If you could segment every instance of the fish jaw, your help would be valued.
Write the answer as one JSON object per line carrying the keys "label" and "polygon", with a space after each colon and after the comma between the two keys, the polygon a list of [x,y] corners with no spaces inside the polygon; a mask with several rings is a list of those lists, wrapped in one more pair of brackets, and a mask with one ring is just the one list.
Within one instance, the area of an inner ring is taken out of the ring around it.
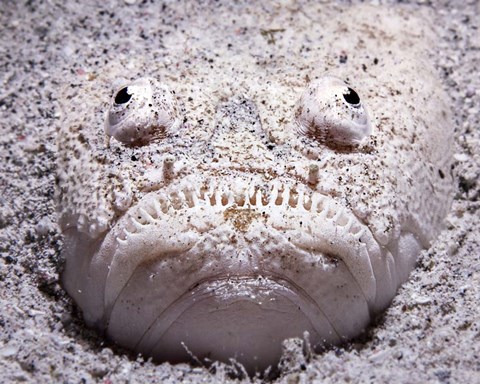
{"label": "fish jaw", "polygon": [[341,342],[357,335],[367,326],[373,316],[387,306],[402,281],[406,279],[420,248],[408,232],[395,241],[403,243],[393,251],[379,245],[369,228],[348,209],[332,198],[301,185],[278,181],[265,184],[250,178],[228,183],[223,178],[195,181],[190,180],[191,187],[186,189],[173,186],[149,193],[127,211],[106,234],[95,242],[87,241],[75,229],[65,232],[67,265],[63,278],[65,287],[82,309],[87,323],[103,330],[115,342],[158,360],[181,361],[189,358],[188,350],[197,356],[227,361],[234,357],[252,369],[261,369],[277,360],[281,351],[281,341],[290,337],[302,337],[307,330],[313,346],[318,349]]}

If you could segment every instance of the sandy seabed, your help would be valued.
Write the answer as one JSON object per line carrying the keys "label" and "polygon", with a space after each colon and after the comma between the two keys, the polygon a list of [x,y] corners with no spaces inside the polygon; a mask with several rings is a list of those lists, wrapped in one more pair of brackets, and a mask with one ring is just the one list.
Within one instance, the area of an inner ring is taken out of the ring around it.
{"label": "sandy seabed", "polygon": [[[59,284],[61,237],[56,223],[54,197],[56,127],[59,123],[59,107],[56,94],[61,81],[59,74],[74,70],[81,76],[94,67],[108,45],[110,59],[114,59],[115,52],[139,54],[152,42],[140,31],[142,16],[160,14],[168,8],[170,17],[185,12],[188,3],[170,2],[167,7],[145,1],[85,1],[80,5],[73,1],[4,1],[0,2],[0,168],[0,382],[74,383],[179,382],[192,383],[261,380],[245,378],[239,366],[218,364],[209,369],[204,366],[156,364],[132,356],[101,338],[85,327],[77,310]],[[478,1],[442,1],[400,1],[402,7],[411,7],[412,13],[423,6],[431,9],[441,41],[436,64],[452,99],[457,134],[456,163],[458,187],[452,209],[443,232],[429,250],[423,252],[410,279],[400,290],[389,309],[368,331],[365,336],[343,347],[330,350],[320,355],[306,355],[293,344],[286,348],[286,356],[275,382],[296,383],[322,382],[429,383],[480,383],[480,373],[480,151],[480,5]],[[213,1],[204,1],[205,8],[219,6]],[[372,1],[393,7],[394,1]]]}

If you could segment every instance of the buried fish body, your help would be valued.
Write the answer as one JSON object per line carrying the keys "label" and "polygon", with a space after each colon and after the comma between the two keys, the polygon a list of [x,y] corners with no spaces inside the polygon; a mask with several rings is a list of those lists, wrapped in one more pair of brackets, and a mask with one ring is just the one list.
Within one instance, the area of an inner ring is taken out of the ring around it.
{"label": "buried fish body", "polygon": [[434,39],[426,23],[410,16],[405,9],[391,10],[362,6],[350,8],[312,5],[311,13],[287,11],[275,21],[285,26],[259,35],[257,27],[266,21],[256,14],[235,32],[228,29],[236,12],[226,8],[217,25],[206,28],[204,15],[189,19],[189,34],[203,38],[187,39],[176,28],[165,35],[164,48],[147,52],[141,57],[122,58],[86,78],[74,78],[63,92],[63,116],[58,136],[58,212],[64,235],[65,268],[62,278],[65,288],[81,309],[86,323],[99,329],[118,344],[161,361],[186,361],[191,353],[200,358],[224,360],[235,358],[250,370],[261,369],[279,360],[283,339],[308,334],[314,348],[339,343],[361,333],[374,316],[386,308],[414,266],[418,254],[437,235],[451,203],[453,190],[452,151],[453,130],[448,102],[427,55]]}

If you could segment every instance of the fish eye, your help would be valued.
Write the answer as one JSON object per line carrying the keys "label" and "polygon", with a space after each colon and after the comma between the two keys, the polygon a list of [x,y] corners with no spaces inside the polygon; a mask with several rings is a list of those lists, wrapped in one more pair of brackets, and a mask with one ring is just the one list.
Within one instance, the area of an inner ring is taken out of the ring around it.
{"label": "fish eye", "polygon": [[365,106],[358,93],[341,79],[330,76],[326,76],[312,82],[305,90],[296,106],[295,112],[296,128],[299,133],[312,138],[325,145],[335,147],[348,147],[358,145],[362,140],[370,135],[372,130],[370,119]]}
{"label": "fish eye", "polygon": [[128,85],[121,88],[114,94],[108,111],[105,123],[105,132],[108,137],[112,137],[124,144],[129,145],[144,145],[152,141],[162,139],[174,131],[178,126],[178,111],[175,98],[167,86],[154,79],[148,78],[141,78]]}
{"label": "fish eye", "polygon": [[125,104],[130,100],[132,95],[128,93],[128,87],[125,87],[120,90],[117,93],[114,100],[115,104]]}
{"label": "fish eye", "polygon": [[346,102],[355,106],[360,104],[360,99],[358,95],[352,88],[348,87],[347,90],[348,92],[343,94],[343,97]]}

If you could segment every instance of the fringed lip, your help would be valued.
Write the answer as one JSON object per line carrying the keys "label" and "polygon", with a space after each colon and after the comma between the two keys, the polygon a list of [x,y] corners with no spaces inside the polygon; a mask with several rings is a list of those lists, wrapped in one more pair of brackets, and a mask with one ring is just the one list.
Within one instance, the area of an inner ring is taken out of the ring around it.
{"label": "fringed lip", "polygon": [[[376,289],[373,269],[366,244],[374,244],[375,240],[368,228],[357,219],[354,214],[330,197],[296,186],[275,183],[266,186],[244,185],[242,189],[237,186],[203,187],[181,190],[163,191],[149,194],[118,222],[107,239],[114,237],[117,244],[109,268],[105,293],[106,307],[110,305],[138,265],[158,258],[160,254],[183,254],[203,244],[203,240],[223,231],[230,234],[230,239],[223,234],[224,238],[217,241],[228,243],[234,238],[254,244],[248,237],[257,236],[262,244],[262,232],[276,232],[285,238],[287,242],[300,250],[318,252],[340,258],[353,273],[367,301],[373,301]],[[238,245],[237,249],[250,248],[247,243]]]}
{"label": "fringed lip", "polygon": [[[131,347],[139,343],[145,333],[162,313],[200,281],[243,277],[275,279],[293,283],[311,297],[319,311],[323,312],[337,334],[343,337],[351,337],[370,321],[370,308],[374,305],[378,290],[395,292],[396,282],[391,269],[371,232],[352,212],[333,199],[303,186],[284,183],[258,184],[239,182],[228,184],[222,180],[214,180],[207,185],[203,184],[189,189],[172,186],[166,189],[149,193],[123,216],[107,235],[92,262],[90,279],[104,280],[96,287],[104,291],[103,308],[90,323],[103,323],[103,329],[120,344]],[[123,320],[126,310],[133,317],[128,322]],[[349,311],[353,313],[355,320],[343,314]]]}

